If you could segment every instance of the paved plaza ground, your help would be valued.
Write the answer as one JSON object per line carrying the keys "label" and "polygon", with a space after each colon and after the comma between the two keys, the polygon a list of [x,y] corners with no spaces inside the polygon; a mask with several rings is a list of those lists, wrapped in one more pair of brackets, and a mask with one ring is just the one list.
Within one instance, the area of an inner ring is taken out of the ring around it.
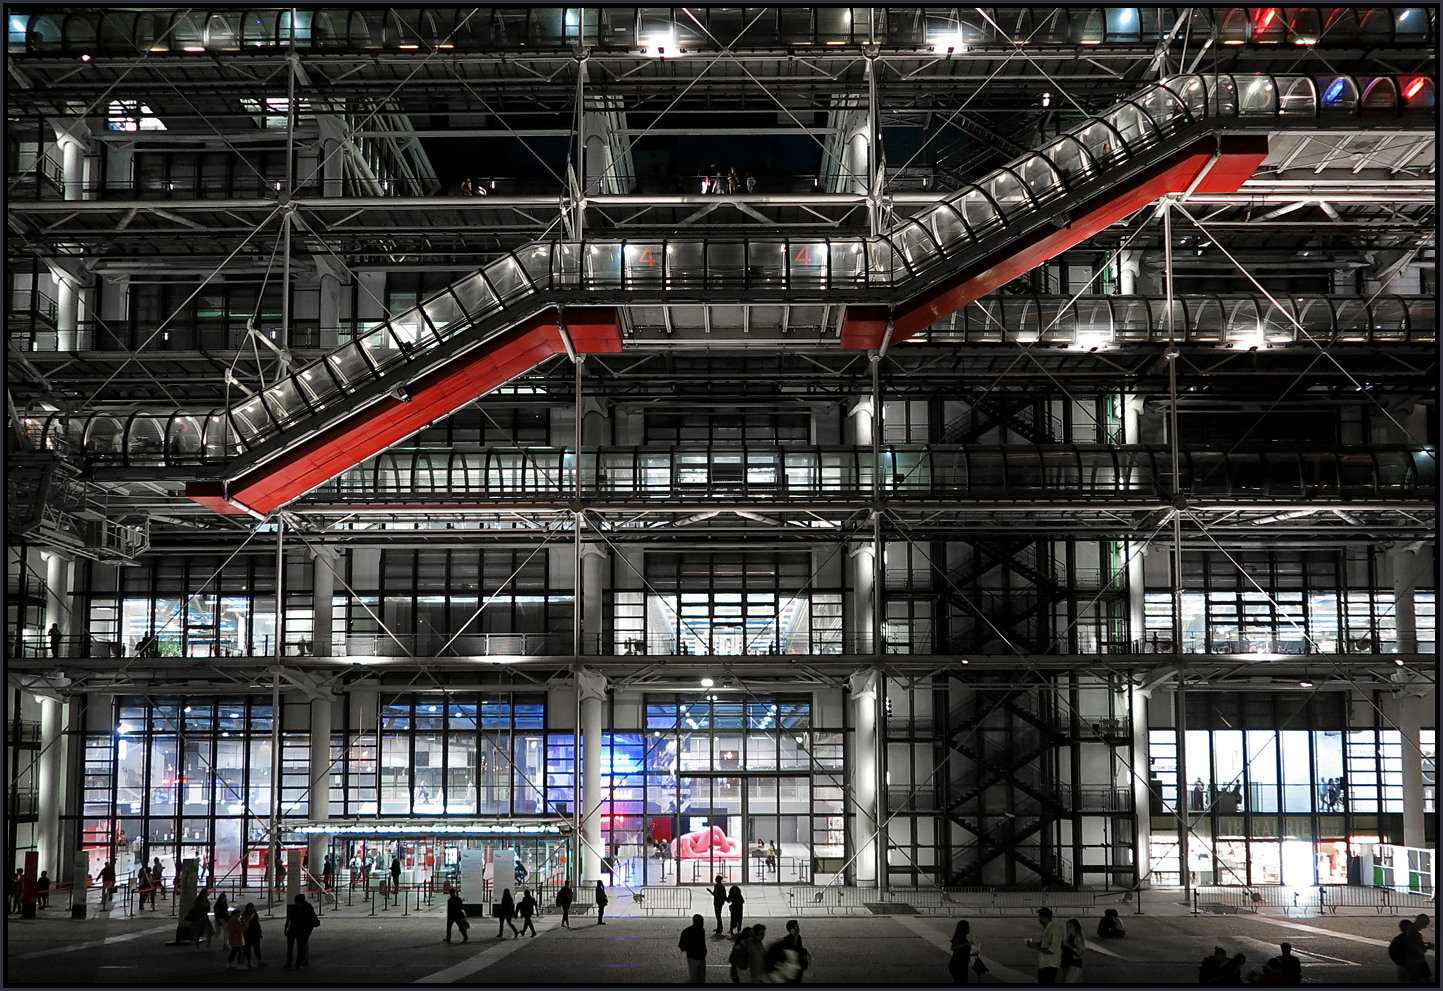
{"label": "paved plaza ground", "polygon": [[[558,929],[555,915],[540,919],[537,938],[497,940],[493,921],[474,919],[469,943],[443,943],[442,901],[404,916],[396,908],[373,915],[363,902],[326,913],[311,942],[311,967],[301,971],[283,970],[285,946],[280,915],[263,923],[266,969],[227,970],[224,949],[166,946],[176,928],[164,901],[158,915],[72,920],[63,905],[42,912],[36,920],[7,920],[6,986],[146,985],[155,986],[395,986],[417,982],[492,985],[648,985],[685,983],[686,969],[676,941],[688,920],[674,916],[642,917],[623,893],[614,900],[605,926],[597,926],[594,914],[577,918],[573,930]],[[1386,948],[1400,917],[1367,909],[1323,917],[1275,910],[1258,915],[1193,915],[1171,894],[1151,891],[1145,898],[1143,916],[1125,906],[1126,939],[1089,942],[1084,983],[1115,986],[1195,983],[1199,960],[1217,945],[1248,957],[1248,969],[1277,954],[1279,942],[1290,941],[1303,962],[1306,983],[1363,986],[1396,982]],[[804,982],[824,986],[949,985],[947,945],[955,919],[912,914],[811,916],[789,912],[784,890],[756,888],[749,893],[750,922],[765,922],[771,939],[781,935],[787,918],[798,918],[813,962]],[[991,971],[982,984],[1035,982],[1036,954],[1023,941],[1039,932],[1035,918],[982,916],[969,917]],[[709,945],[708,982],[730,983],[726,959],[731,943],[718,938]],[[1100,909],[1083,918],[1085,933],[1093,933]],[[700,909],[706,899],[700,891],[693,902]]]}

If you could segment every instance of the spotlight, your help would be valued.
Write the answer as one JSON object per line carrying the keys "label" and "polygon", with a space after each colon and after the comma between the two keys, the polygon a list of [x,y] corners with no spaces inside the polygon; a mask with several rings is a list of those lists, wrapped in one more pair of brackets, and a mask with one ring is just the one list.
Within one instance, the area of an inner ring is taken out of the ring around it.
{"label": "spotlight", "polygon": [[700,683],[702,687],[709,688],[714,685],[714,680],[709,677],[705,677],[701,679]]}
{"label": "spotlight", "polygon": [[1299,683],[1301,688],[1310,688],[1314,687],[1314,683],[1310,681],[1302,681]]}

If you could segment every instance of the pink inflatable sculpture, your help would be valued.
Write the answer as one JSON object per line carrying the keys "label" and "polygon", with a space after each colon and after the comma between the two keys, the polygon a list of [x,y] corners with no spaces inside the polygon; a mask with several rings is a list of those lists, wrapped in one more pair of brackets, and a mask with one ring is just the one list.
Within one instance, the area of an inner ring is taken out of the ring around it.
{"label": "pink inflatable sculpture", "polygon": [[671,852],[680,859],[723,860],[739,860],[743,857],[740,844],[729,839],[721,827],[713,825],[707,829],[684,834],[678,839],[671,842]]}

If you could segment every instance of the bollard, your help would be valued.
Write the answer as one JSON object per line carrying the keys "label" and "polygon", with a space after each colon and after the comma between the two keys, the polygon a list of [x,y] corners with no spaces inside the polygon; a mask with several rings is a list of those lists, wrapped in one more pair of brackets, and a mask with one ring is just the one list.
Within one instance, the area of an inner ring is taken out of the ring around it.
{"label": "bollard", "polygon": [[401,894],[403,913],[403,917],[408,917],[409,900],[406,892],[402,889]]}

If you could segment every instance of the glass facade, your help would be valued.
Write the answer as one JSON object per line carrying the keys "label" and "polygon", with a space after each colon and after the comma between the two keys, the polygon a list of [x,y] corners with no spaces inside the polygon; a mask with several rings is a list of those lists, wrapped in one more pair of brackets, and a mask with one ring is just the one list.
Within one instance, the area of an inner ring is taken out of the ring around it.
{"label": "glass facade", "polygon": [[[1360,878],[1361,858],[1381,837],[1395,832],[1403,810],[1403,736],[1397,729],[1344,727],[1339,706],[1329,699],[1263,695],[1209,709],[1215,717],[1198,721],[1213,728],[1187,729],[1180,762],[1178,733],[1173,728],[1149,731],[1152,881],[1157,884],[1179,884],[1178,815],[1185,810],[1193,828],[1188,846],[1193,884],[1303,886],[1370,882]],[[1433,750],[1434,730],[1422,732],[1425,787],[1435,781]],[[1274,728],[1253,728],[1276,707]],[[1219,711],[1240,706],[1240,714]]]}

